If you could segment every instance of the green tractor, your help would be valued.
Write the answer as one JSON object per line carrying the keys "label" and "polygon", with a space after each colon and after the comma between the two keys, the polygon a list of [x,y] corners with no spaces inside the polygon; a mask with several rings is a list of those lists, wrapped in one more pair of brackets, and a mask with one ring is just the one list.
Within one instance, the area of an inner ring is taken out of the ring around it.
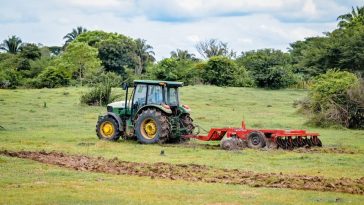
{"label": "green tractor", "polygon": [[180,105],[178,90],[184,84],[180,82],[161,81],[141,80],[134,80],[132,94],[128,100],[128,84],[123,83],[122,88],[126,90],[125,101],[114,102],[107,105],[107,113],[103,116],[99,116],[96,128],[96,132],[99,139],[112,141],[116,141],[121,137],[125,139],[135,139],[139,142],[145,144],[173,142],[174,143],[189,140],[183,136],[192,134],[194,127],[192,118],[190,116],[190,108],[186,105]]}

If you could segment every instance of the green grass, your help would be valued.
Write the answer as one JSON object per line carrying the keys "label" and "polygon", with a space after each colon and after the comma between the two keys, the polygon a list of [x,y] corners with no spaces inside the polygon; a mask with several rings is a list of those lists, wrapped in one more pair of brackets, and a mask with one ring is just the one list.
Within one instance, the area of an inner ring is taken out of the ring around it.
{"label": "green grass", "polygon": [[[80,105],[79,100],[84,88],[70,88],[27,90],[23,89],[11,90],[0,90],[0,125],[6,129],[0,131],[0,149],[17,150],[56,150],[74,154],[83,154],[110,158],[117,157],[122,160],[144,162],[195,163],[221,168],[235,168],[259,172],[276,172],[327,176],[336,178],[345,177],[358,178],[364,176],[364,131],[341,129],[319,129],[305,126],[306,118],[296,112],[292,105],[294,100],[304,97],[307,93],[303,90],[267,90],[247,88],[222,88],[210,86],[182,87],[181,94],[182,102],[192,107],[192,116],[196,122],[206,129],[211,127],[240,126],[243,118],[249,127],[264,128],[307,129],[321,133],[321,138],[325,146],[344,148],[355,152],[355,154],[317,153],[299,153],[287,151],[267,151],[245,150],[238,152],[231,152],[198,148],[172,147],[162,147],[158,145],[141,145],[137,143],[121,141],[114,143],[99,141],[95,134],[95,125],[98,115],[105,113],[105,108]],[[0,187],[7,187],[0,195],[0,199],[13,201],[28,199],[37,200],[36,196],[32,196],[32,191],[41,193],[45,189],[49,195],[57,193],[54,197],[38,196],[45,203],[87,203],[94,200],[101,203],[112,203],[116,200],[133,203],[153,203],[169,204],[173,199],[182,203],[195,198],[196,204],[225,202],[240,203],[257,201],[261,203],[267,200],[272,203],[291,202],[291,197],[283,193],[288,192],[297,197],[297,202],[315,203],[316,197],[323,196],[322,203],[330,203],[334,195],[343,198],[349,195],[342,194],[258,188],[253,189],[243,186],[233,186],[217,184],[192,183],[161,180],[152,180],[145,178],[76,172],[28,161],[0,157]],[[20,181],[14,174],[21,174],[22,181],[33,180],[33,176],[28,173],[32,166],[41,168],[34,176],[43,176],[42,169],[46,166],[46,173],[59,173],[54,176],[46,177],[38,190],[23,188],[8,188]],[[165,197],[156,192],[158,186],[175,187],[164,191]],[[111,181],[101,183],[90,179],[105,177]],[[114,93],[123,94],[122,89],[113,89]],[[161,149],[165,150],[166,156],[159,156]],[[17,163],[14,167],[9,163],[4,163],[3,160]],[[246,190],[253,195],[250,197],[243,194]],[[218,195],[219,190],[223,190],[224,194]],[[83,187],[76,192],[78,186]],[[188,194],[194,194],[190,199]],[[61,189],[62,193],[57,192]]]}
{"label": "green grass", "polygon": [[196,183],[187,182],[179,180],[174,181],[166,180],[153,180],[146,177],[124,176],[118,176],[106,174],[81,172],[59,168],[54,166],[46,165],[29,160],[17,159],[0,156],[0,204],[278,204],[329,204],[337,202],[344,203],[359,204],[364,200],[364,196],[358,195],[332,193],[328,192],[301,191],[285,189],[252,188],[247,186],[218,184]]}

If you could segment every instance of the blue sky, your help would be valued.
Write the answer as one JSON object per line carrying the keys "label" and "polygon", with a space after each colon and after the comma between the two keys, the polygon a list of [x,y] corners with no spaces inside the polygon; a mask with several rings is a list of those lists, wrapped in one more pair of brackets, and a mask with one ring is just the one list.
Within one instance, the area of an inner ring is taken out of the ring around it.
{"label": "blue sky", "polygon": [[178,48],[185,49],[197,54],[195,44],[200,41],[215,38],[227,42],[230,47],[238,52],[262,48],[273,48],[286,50],[290,43],[308,36],[318,36],[325,32],[336,28],[336,19],[338,15],[349,12],[352,6],[364,6],[363,0],[148,0],[21,0],[0,0],[0,41],[12,35],[18,35],[25,42],[41,43],[45,45],[60,45],[64,43],[63,37],[74,28],[80,25],[90,30],[102,30],[110,32],[117,32],[135,38],[145,38],[149,44],[153,46],[157,59],[168,57],[170,52]]}

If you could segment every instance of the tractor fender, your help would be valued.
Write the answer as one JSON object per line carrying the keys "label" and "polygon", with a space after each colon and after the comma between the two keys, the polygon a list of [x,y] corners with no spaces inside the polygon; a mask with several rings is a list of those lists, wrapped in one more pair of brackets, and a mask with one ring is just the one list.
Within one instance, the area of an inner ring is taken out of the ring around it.
{"label": "tractor fender", "polygon": [[113,117],[116,121],[118,125],[118,129],[121,131],[123,131],[122,121],[120,117],[114,113],[112,112],[108,112],[104,115],[107,116]]}
{"label": "tractor fender", "polygon": [[189,114],[191,111],[191,109],[188,109],[182,106],[179,106],[178,108],[181,112],[181,113],[185,114]]}
{"label": "tractor fender", "polygon": [[146,105],[140,108],[139,109],[135,116],[135,117],[139,115],[137,114],[139,114],[144,110],[148,108],[156,108],[157,110],[161,110],[161,111],[166,113],[168,114],[172,114],[172,110],[170,109],[168,109],[162,106],[163,105],[158,105],[148,104],[150,105]]}

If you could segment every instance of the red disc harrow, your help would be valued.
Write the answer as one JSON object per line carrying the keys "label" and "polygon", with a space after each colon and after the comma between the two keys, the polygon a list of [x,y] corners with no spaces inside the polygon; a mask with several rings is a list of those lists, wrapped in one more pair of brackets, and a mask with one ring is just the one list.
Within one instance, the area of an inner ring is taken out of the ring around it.
{"label": "red disc harrow", "polygon": [[247,144],[248,147],[253,148],[260,148],[267,147],[271,148],[292,149],[302,147],[322,147],[322,143],[318,136],[320,136],[319,133],[309,132],[305,130],[293,130],[271,129],[250,129],[246,128],[244,120],[241,128],[211,128],[207,135],[202,135],[196,134],[190,135],[186,135],[183,137],[189,138],[193,138],[204,141],[220,141],[224,139],[229,140],[237,140]]}

